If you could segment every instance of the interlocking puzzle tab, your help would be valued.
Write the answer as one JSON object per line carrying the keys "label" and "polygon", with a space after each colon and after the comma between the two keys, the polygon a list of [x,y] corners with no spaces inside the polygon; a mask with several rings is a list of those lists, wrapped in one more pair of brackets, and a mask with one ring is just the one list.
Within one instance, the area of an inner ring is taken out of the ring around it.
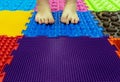
{"label": "interlocking puzzle tab", "polygon": [[29,37],[42,36],[52,37],[65,36],[72,37],[87,36],[95,38],[102,37],[104,36],[102,32],[103,30],[100,26],[96,25],[98,24],[98,21],[94,21],[94,17],[91,13],[90,11],[84,12],[79,12],[79,11],[77,12],[80,19],[80,22],[77,24],[71,24],[71,23],[68,25],[64,24],[60,22],[60,18],[62,13],[62,11],[57,11],[59,12],[53,12],[53,16],[55,20],[55,23],[53,24],[47,24],[49,25],[44,24],[40,24],[36,23],[35,19],[34,21],[36,13],[37,12],[34,12],[32,18],[30,19],[30,23],[27,24],[27,29],[23,31],[23,33],[24,35]]}
{"label": "interlocking puzzle tab", "polygon": [[14,37],[0,36],[0,82],[2,82],[3,79],[5,75],[5,71],[3,74],[3,70],[6,64],[10,64],[13,58],[12,53],[15,49],[16,50],[19,44],[16,42],[21,38],[23,38],[21,36],[15,37]]}
{"label": "interlocking puzzle tab", "polygon": [[108,39],[112,46],[113,44],[117,49],[116,53],[117,53],[120,59],[120,38],[115,38],[111,37]]}
{"label": "interlocking puzzle tab", "polygon": [[3,73],[1,73],[0,76],[0,82],[3,82],[3,80],[5,76],[5,72]]}

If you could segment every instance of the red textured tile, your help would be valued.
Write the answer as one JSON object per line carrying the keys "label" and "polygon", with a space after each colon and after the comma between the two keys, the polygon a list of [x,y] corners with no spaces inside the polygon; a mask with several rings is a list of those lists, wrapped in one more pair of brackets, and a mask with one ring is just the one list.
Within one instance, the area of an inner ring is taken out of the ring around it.
{"label": "red textured tile", "polygon": [[17,43],[20,38],[21,40],[22,36],[13,37],[1,36],[0,37],[0,82],[2,82],[3,79],[5,75],[5,73],[3,73],[3,70],[6,64],[10,64],[13,58],[12,53],[12,52],[18,48],[19,44]]}
{"label": "red textured tile", "polygon": [[117,51],[115,51],[118,55],[120,59],[120,38],[115,38],[111,37],[107,40],[109,40],[110,44],[115,46],[117,49]]}
{"label": "red textured tile", "polygon": [[5,78],[5,73],[1,73],[0,76],[0,82],[3,82],[4,76]]}

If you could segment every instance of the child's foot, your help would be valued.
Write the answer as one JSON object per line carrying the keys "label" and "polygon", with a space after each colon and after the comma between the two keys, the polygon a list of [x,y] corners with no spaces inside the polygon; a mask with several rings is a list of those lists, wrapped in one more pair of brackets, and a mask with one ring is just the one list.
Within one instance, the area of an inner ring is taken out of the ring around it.
{"label": "child's foot", "polygon": [[54,23],[54,19],[51,12],[48,2],[43,2],[45,3],[40,3],[38,7],[38,11],[35,18],[36,22],[40,23],[38,24],[43,24],[43,23],[47,24],[51,24]]}
{"label": "child's foot", "polygon": [[68,3],[66,3],[66,5],[61,18],[61,22],[68,24],[70,23],[68,22],[74,23],[75,23],[75,24],[79,22],[79,18],[76,12],[76,3],[70,2]]}

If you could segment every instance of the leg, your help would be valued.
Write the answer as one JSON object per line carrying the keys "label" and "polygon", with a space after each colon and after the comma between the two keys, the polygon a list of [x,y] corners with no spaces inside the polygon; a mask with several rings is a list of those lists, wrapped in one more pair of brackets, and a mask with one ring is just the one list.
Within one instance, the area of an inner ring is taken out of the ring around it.
{"label": "leg", "polygon": [[74,23],[78,23],[79,19],[77,14],[76,11],[76,2],[78,1],[74,0],[66,0],[66,3],[65,8],[62,15],[61,20],[61,22],[68,24],[70,23],[68,22]]}
{"label": "leg", "polygon": [[49,6],[49,0],[37,0],[37,7],[38,11],[35,18],[36,22],[38,22],[40,24],[45,23],[46,24],[50,23],[54,23],[54,20],[52,15],[51,10]]}

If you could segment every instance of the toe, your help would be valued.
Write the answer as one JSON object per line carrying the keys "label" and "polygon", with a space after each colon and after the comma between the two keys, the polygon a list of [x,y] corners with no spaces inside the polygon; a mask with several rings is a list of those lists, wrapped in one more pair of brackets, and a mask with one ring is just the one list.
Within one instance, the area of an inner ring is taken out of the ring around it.
{"label": "toe", "polygon": [[70,20],[71,22],[72,20],[71,16],[68,16],[66,23],[67,24],[69,24]]}
{"label": "toe", "polygon": [[52,24],[54,23],[54,19],[53,18],[49,18],[49,23]]}
{"label": "toe", "polygon": [[42,24],[42,20],[40,18],[39,20],[39,24]]}
{"label": "toe", "polygon": [[61,22],[66,23],[67,21],[68,14],[67,16],[67,14],[63,14],[61,18]]}
{"label": "toe", "polygon": [[54,23],[55,22],[53,18],[51,19],[51,23]]}
{"label": "toe", "polygon": [[79,22],[79,18],[76,18],[74,23],[78,24],[77,23]]}
{"label": "toe", "polygon": [[45,18],[42,18],[41,21],[41,23],[45,23]]}
{"label": "toe", "polygon": [[36,20],[34,21],[39,22],[39,18],[36,14],[35,19]]}
{"label": "toe", "polygon": [[72,18],[71,23],[76,24],[79,22],[79,18]]}
{"label": "toe", "polygon": [[69,20],[67,19],[65,23],[68,24],[69,24]]}
{"label": "toe", "polygon": [[61,20],[61,22],[66,23],[66,17],[62,17]]}
{"label": "toe", "polygon": [[45,20],[45,24],[48,24],[49,20],[47,17]]}
{"label": "toe", "polygon": [[71,23],[75,23],[74,17],[73,19],[72,17]]}

